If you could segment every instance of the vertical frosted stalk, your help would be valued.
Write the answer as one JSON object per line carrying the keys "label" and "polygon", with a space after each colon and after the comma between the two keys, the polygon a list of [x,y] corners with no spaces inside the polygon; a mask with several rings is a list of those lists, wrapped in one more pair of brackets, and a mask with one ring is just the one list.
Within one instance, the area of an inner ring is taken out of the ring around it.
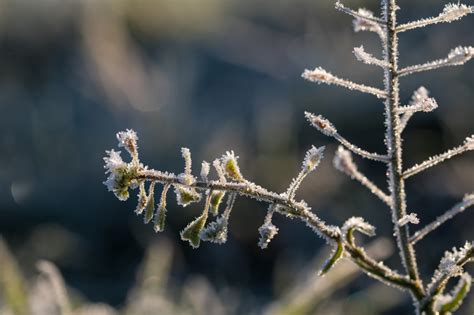
{"label": "vertical frosted stalk", "polygon": [[396,32],[397,21],[396,20],[396,13],[397,7],[396,0],[389,0],[386,7],[387,29],[387,43],[385,49],[385,58],[391,67],[385,70],[385,86],[388,96],[386,100],[386,142],[389,156],[391,160],[388,164],[389,183],[392,199],[392,219],[394,223],[394,230],[403,264],[410,278],[417,283],[418,287],[422,287],[420,279],[413,247],[409,241],[409,231],[407,225],[401,226],[396,224],[400,219],[406,215],[405,184],[402,175],[402,144],[400,130],[400,118],[397,111],[399,104],[399,78],[397,73],[398,69],[398,38]]}

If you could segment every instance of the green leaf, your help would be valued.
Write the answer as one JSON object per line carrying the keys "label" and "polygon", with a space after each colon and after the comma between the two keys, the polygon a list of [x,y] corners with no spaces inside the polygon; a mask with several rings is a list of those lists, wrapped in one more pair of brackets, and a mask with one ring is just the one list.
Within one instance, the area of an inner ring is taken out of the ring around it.
{"label": "green leaf", "polygon": [[320,272],[320,275],[323,275],[329,271],[339,260],[342,256],[344,249],[342,242],[338,242],[337,245],[336,249],[335,249],[333,254],[331,257],[325,264]]}

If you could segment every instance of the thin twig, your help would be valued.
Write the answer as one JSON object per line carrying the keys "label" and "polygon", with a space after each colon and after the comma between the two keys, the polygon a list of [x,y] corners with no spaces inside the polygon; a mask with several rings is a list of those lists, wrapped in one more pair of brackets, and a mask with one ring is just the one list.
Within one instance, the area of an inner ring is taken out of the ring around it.
{"label": "thin twig", "polygon": [[418,231],[410,237],[410,243],[414,244],[421,240],[428,234],[436,230],[440,226],[458,214],[462,213],[466,209],[474,205],[474,194],[472,194],[464,197],[463,201],[460,202],[430,223],[423,228]]}

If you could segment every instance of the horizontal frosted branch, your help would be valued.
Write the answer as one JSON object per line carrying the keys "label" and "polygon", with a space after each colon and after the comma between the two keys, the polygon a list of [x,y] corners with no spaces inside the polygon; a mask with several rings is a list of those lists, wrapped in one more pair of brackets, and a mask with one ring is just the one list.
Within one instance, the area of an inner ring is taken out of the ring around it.
{"label": "horizontal frosted branch", "polygon": [[420,112],[430,112],[438,108],[438,105],[435,99],[427,97],[427,98],[421,100],[411,105],[403,106],[398,107],[397,110],[398,114],[402,114]]}
{"label": "horizontal frosted branch", "polygon": [[357,11],[356,11],[345,6],[344,5],[341,1],[337,1],[335,5],[335,8],[340,11],[352,16],[357,19],[361,19],[368,22],[380,24],[384,24],[386,22],[385,21],[379,18],[373,16],[373,13],[367,10],[362,8]]}
{"label": "horizontal frosted branch", "polygon": [[364,175],[358,169],[352,158],[350,151],[346,150],[340,145],[334,157],[333,164],[336,169],[347,175],[353,179],[357,181],[367,188],[376,196],[382,201],[390,207],[391,207],[392,203],[390,196],[385,193]]}
{"label": "horizontal frosted branch", "polygon": [[309,70],[307,69],[303,72],[302,77],[312,82],[323,83],[330,85],[333,84],[341,86],[347,88],[351,90],[356,90],[365,93],[374,95],[379,98],[386,98],[387,94],[385,91],[372,87],[367,86],[362,84],[358,84],[351,81],[339,78],[333,75],[322,68],[318,67],[313,70]]}
{"label": "horizontal frosted branch", "polygon": [[[201,181],[191,174],[191,155],[189,150],[183,149],[183,157],[185,157],[185,173],[177,174],[150,169],[138,161],[137,142],[138,136],[131,130],[125,137],[126,142],[128,146],[132,161],[127,163],[121,158],[120,153],[113,150],[107,151],[104,158],[106,173],[108,177],[104,184],[121,200],[127,200],[129,196],[129,190],[139,187],[139,204],[141,195],[145,195],[144,190],[145,180],[150,182],[146,204],[154,204],[152,196],[156,184],[163,184],[166,191],[170,186],[174,186],[178,203],[184,207],[192,203],[199,202],[202,196],[200,192],[204,192],[206,196],[206,204],[202,213],[185,227],[181,232],[182,239],[190,242],[193,247],[199,246],[200,240],[207,240],[222,244],[226,239],[228,218],[237,194],[255,199],[270,204],[271,213],[267,215],[268,219],[259,230],[261,237],[261,245],[268,242],[279,230],[270,222],[272,213],[277,212],[291,218],[298,218],[320,236],[333,245],[337,245],[342,251],[346,251],[348,257],[364,270],[368,274],[405,290],[417,292],[418,286],[406,276],[401,275],[368,256],[363,249],[346,241],[339,227],[329,225],[319,218],[304,201],[297,202],[286,193],[279,194],[268,190],[245,179],[240,171],[236,157],[232,151],[227,153],[213,163],[218,176],[218,180],[209,180],[208,176],[210,165],[203,163],[201,170]],[[313,147],[308,151],[302,164],[302,173],[306,174],[314,171],[322,157],[322,149]],[[218,207],[225,193],[228,193],[227,207],[221,216],[206,226],[209,211],[214,207]],[[166,201],[161,201],[158,212],[161,215],[156,223],[160,226],[154,230],[159,231],[163,230]]]}
{"label": "horizontal frosted branch", "polygon": [[466,47],[458,46],[450,51],[447,58],[435,60],[422,64],[411,66],[404,68],[399,71],[399,76],[404,76],[420,72],[427,71],[449,66],[455,66],[462,65],[471,60],[474,55],[474,47],[470,46]]}
{"label": "horizontal frosted branch", "polygon": [[355,47],[353,51],[354,54],[358,60],[366,64],[372,65],[376,65],[383,68],[384,69],[390,68],[391,67],[389,63],[383,60],[381,60],[366,52],[365,51],[363,46],[359,46],[361,47]]}
{"label": "horizontal frosted branch", "polygon": [[434,17],[426,18],[404,24],[397,27],[396,32],[402,32],[435,24],[442,23],[449,23],[460,19],[465,16],[474,12],[474,7],[463,4],[450,4],[445,5],[443,11],[438,16]]}
{"label": "horizontal frosted branch", "polygon": [[322,133],[327,136],[332,137],[341,143],[345,147],[352,152],[361,156],[365,158],[377,161],[386,162],[389,160],[388,156],[375,153],[371,153],[356,146],[351,143],[340,135],[334,125],[322,116],[313,114],[305,111],[305,116],[312,126]]}
{"label": "horizontal frosted branch", "polygon": [[440,226],[458,214],[462,213],[466,209],[474,205],[474,194],[469,194],[464,197],[462,201],[457,204],[449,210],[432,222],[417,232],[410,238],[410,242],[414,244],[424,238],[428,234],[435,230]]}
{"label": "horizontal frosted branch", "polygon": [[442,154],[431,157],[427,160],[408,169],[403,173],[403,178],[406,179],[421,172],[438,164],[453,157],[463,153],[467,151],[474,150],[474,135],[465,139],[464,144],[453,149],[449,150]]}

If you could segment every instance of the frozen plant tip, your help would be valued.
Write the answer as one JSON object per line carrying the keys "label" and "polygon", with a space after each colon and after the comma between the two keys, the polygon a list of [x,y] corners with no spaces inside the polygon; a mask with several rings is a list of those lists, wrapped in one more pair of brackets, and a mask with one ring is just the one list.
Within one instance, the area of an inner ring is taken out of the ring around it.
{"label": "frozen plant tip", "polygon": [[[382,11],[380,15],[363,8],[355,9],[348,8],[339,0],[335,8],[353,17],[353,30],[375,32],[381,40],[381,50],[380,59],[365,51],[363,46],[354,48],[353,52],[356,58],[364,63],[381,67],[384,73],[382,89],[356,83],[332,74],[321,67],[303,70],[302,77],[308,81],[335,85],[375,96],[384,101],[385,150],[382,154],[372,153],[353,144],[339,134],[335,126],[323,116],[305,112],[306,118],[315,129],[340,143],[333,161],[334,167],[365,187],[389,208],[394,240],[399,250],[399,256],[403,271],[398,272],[370,256],[362,245],[356,244],[355,231],[371,236],[375,235],[375,228],[362,217],[351,217],[341,226],[327,224],[304,200],[296,200],[298,189],[305,178],[316,169],[323,157],[324,147],[311,147],[302,160],[300,171],[284,192],[275,192],[252,182],[243,176],[234,151],[229,151],[212,162],[213,171],[207,161],[201,164],[200,176],[196,177],[192,174],[191,150],[184,148],[180,151],[184,161],[184,171],[177,175],[169,172],[147,168],[139,161],[137,135],[132,129],[117,133],[118,145],[130,153],[130,162],[124,161],[118,151],[108,150],[104,159],[107,179],[104,183],[120,201],[129,199],[129,191],[138,188],[138,204],[135,209],[136,214],[144,214],[145,223],[154,220],[154,231],[163,231],[166,217],[166,192],[173,185],[179,206],[185,207],[194,203],[200,203],[205,195],[204,210],[180,232],[181,238],[196,249],[202,240],[220,244],[227,241],[230,215],[237,198],[245,197],[253,199],[268,206],[267,214],[258,231],[260,235],[258,245],[266,249],[280,229],[271,222],[274,214],[302,221],[333,249],[320,274],[328,273],[341,258],[348,258],[367,275],[383,283],[407,292],[412,299],[415,315],[447,315],[457,310],[469,292],[472,280],[464,266],[474,260],[474,249],[472,241],[460,248],[445,252],[429,284],[424,283],[422,275],[418,263],[423,261],[414,245],[451,219],[474,205],[474,194],[469,194],[433,221],[413,233],[411,228],[420,221],[417,214],[408,212],[406,182],[411,177],[465,152],[474,150],[474,135],[467,137],[460,145],[405,169],[403,146],[403,131],[416,113],[426,113],[435,110],[439,106],[424,87],[417,88],[407,106],[400,104],[401,95],[400,78],[420,72],[451,66],[463,65],[474,57],[474,48],[470,46],[459,46],[451,50],[446,57],[403,68],[398,67],[400,33],[434,24],[454,22],[474,12],[474,7],[459,2],[447,4],[439,15],[403,24],[398,23],[398,12],[402,12],[396,0],[380,0]],[[386,169],[387,187],[379,187],[360,171],[351,154],[369,160],[382,162]],[[164,187],[156,213],[154,209],[154,188],[160,184]],[[451,292],[446,293],[446,285],[452,278],[458,278],[458,283]],[[219,209],[225,198],[227,203],[223,211]],[[216,218],[208,223],[209,212]]]}
{"label": "frozen plant tip", "polygon": [[237,162],[238,157],[236,157],[233,151],[227,151],[225,155],[223,155],[221,161],[226,174],[229,178],[239,182],[244,181],[244,179],[240,171],[240,169]]}
{"label": "frozen plant tip", "polygon": [[313,147],[309,150],[308,150],[306,154],[303,162],[302,169],[304,172],[309,173],[315,170],[318,165],[323,157],[323,155],[325,147],[315,148],[317,147],[311,146]]}

